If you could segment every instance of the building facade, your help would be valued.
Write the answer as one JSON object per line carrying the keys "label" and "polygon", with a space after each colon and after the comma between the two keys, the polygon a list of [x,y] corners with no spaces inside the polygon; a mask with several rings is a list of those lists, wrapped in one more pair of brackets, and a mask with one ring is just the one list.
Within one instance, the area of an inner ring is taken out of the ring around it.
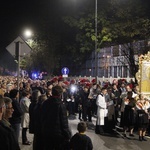
{"label": "building facade", "polygon": [[[98,53],[97,51],[97,65],[95,63],[95,52],[92,53],[90,57],[91,58],[88,58],[86,62],[82,67],[81,76],[90,76],[94,77],[95,76],[109,78],[109,77],[118,78],[118,77],[123,78],[132,77],[131,73],[130,75],[130,70],[132,66],[130,64],[132,58],[135,64],[136,65],[138,65],[138,59],[141,54],[143,54],[147,53],[150,49],[150,40],[143,40],[137,42],[125,44],[102,48]],[[97,75],[96,76],[95,66],[97,66]],[[133,57],[131,58],[130,57],[133,53]]]}

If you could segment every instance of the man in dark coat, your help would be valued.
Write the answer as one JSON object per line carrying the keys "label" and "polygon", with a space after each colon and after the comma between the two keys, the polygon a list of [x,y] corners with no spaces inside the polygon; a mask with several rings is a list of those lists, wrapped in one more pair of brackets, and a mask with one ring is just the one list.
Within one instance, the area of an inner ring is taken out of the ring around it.
{"label": "man in dark coat", "polygon": [[12,100],[12,104],[14,111],[11,118],[9,120],[10,123],[15,132],[17,139],[18,141],[20,132],[21,121],[21,117],[23,114],[22,110],[19,103],[17,99],[19,98],[19,91],[16,89],[12,89],[10,92],[10,97]]}
{"label": "man in dark coat", "polygon": [[42,137],[44,142],[44,146],[43,150],[50,150],[55,149],[62,150],[66,150],[65,145],[69,141],[71,137],[71,133],[69,127],[67,115],[67,111],[65,105],[61,100],[61,96],[63,91],[61,87],[57,85],[56,86],[52,88],[52,97],[51,97],[43,103],[42,108],[41,118],[42,132]]}
{"label": "man in dark coat", "polygon": [[3,114],[4,114],[5,106],[6,108],[3,98],[0,98],[0,149],[3,150],[9,150],[10,147],[9,142],[8,133],[6,129],[5,131],[5,129],[2,125],[1,123]]}
{"label": "man in dark coat", "polygon": [[[0,98],[0,149],[3,150],[20,150],[20,148],[18,142],[16,138],[15,132],[14,131],[12,127],[11,129],[10,123],[7,121],[6,120],[5,116],[9,117],[13,111],[11,102],[11,99],[9,99],[8,103],[6,103],[7,100],[5,96],[5,99],[4,98]],[[5,104],[4,105],[4,100],[5,100]],[[9,102],[9,105],[6,104],[8,104]]]}

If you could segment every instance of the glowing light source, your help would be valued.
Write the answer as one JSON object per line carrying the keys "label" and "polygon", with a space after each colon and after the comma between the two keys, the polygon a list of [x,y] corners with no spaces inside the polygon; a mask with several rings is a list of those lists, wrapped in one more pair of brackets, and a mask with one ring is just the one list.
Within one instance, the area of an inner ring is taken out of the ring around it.
{"label": "glowing light source", "polygon": [[30,38],[32,35],[32,31],[28,29],[27,28],[24,32],[24,37],[26,38]]}

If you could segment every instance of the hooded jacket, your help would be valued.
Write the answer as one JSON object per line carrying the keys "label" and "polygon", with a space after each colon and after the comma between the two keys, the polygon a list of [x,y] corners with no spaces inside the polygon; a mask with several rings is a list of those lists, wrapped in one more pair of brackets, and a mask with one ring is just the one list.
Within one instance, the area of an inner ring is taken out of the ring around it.
{"label": "hooded jacket", "polygon": [[41,112],[41,120],[42,132],[42,136],[46,138],[51,138],[51,137],[55,138],[60,137],[58,138],[63,138],[65,140],[69,140],[71,137],[71,133],[69,127],[67,113],[66,107],[63,103],[59,97],[53,97],[53,96],[51,97],[43,103]]}

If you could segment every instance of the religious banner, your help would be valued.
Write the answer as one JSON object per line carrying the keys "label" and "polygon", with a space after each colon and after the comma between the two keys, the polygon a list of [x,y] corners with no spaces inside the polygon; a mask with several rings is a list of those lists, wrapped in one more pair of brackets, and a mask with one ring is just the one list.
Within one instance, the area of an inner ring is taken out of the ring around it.
{"label": "religious banner", "polygon": [[136,75],[137,81],[138,79],[140,93],[142,93],[146,95],[150,98],[150,52],[146,53],[148,54],[142,55],[139,57],[139,69]]}
{"label": "religious banner", "polygon": [[147,61],[143,61],[142,65],[142,69],[141,76],[142,77],[141,80],[141,91],[145,93],[150,93],[150,62]]}

